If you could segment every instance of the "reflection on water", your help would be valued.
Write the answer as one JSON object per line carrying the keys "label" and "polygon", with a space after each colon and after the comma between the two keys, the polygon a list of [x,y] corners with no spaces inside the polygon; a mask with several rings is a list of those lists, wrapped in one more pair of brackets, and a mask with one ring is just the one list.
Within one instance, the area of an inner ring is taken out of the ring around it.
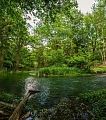
{"label": "reflection on water", "polygon": [[[39,94],[39,102],[43,105],[44,104],[46,99],[48,98],[50,91],[49,90],[50,86],[50,82],[48,80],[47,83],[45,79],[44,83],[43,81],[41,86],[41,84],[38,79],[37,79],[33,77],[29,77],[25,79],[25,96],[29,90],[39,90],[42,92]],[[32,98],[37,97],[38,97],[36,94],[32,96],[34,97]]]}
{"label": "reflection on water", "polygon": [[77,95],[80,93],[82,93],[97,90],[104,88],[106,88],[106,75],[100,75],[88,77],[42,77],[37,79],[37,78],[27,75],[28,76],[23,75],[19,76],[10,75],[8,76],[0,76],[0,92],[3,91],[10,93],[16,94],[16,95],[20,96],[20,97],[25,95],[28,91],[30,89],[40,90],[42,92],[33,95],[30,99],[29,102],[35,109],[38,108],[50,107],[57,104],[61,98],[65,97],[69,97],[73,95]]}
{"label": "reflection on water", "polygon": [[49,88],[50,90],[50,82],[43,82],[42,87],[38,86],[41,88],[39,88],[41,91],[39,102],[43,105],[45,102],[45,101],[48,97],[50,93]]}
{"label": "reflection on water", "polygon": [[37,89],[38,83],[38,82],[35,78],[31,77],[27,77],[29,78],[25,79],[25,93],[26,95],[28,91],[31,90],[39,90]]}

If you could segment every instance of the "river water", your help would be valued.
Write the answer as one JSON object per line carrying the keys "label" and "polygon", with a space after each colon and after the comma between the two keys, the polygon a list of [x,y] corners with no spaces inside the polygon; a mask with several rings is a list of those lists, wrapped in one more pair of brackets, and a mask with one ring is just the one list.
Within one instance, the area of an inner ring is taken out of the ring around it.
{"label": "river water", "polygon": [[31,105],[36,109],[49,108],[57,104],[60,100],[61,99],[65,97],[76,96],[80,93],[89,92],[101,89],[106,88],[106,75],[100,75],[85,77],[62,77],[64,76],[59,77],[55,76],[56,77],[41,77],[37,78],[26,73],[22,73],[18,74],[0,74],[0,92],[4,91],[5,92],[14,94],[16,96],[20,97],[20,98],[24,96],[30,88],[31,89],[40,90],[41,92],[31,96],[29,100],[30,105]]}

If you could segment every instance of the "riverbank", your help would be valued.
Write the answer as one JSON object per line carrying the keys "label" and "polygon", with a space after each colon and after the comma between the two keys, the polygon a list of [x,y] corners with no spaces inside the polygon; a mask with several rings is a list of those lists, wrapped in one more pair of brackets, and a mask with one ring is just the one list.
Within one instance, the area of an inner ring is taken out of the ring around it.
{"label": "riverbank", "polygon": [[[9,99],[13,98],[13,102],[9,103],[11,104],[15,102],[18,100],[23,100],[21,99],[25,94],[25,92],[27,83],[32,83],[33,87],[36,89],[41,90],[41,94],[40,92],[37,96],[32,96],[29,100],[26,106],[28,107],[26,108],[31,108],[32,112],[38,110],[36,111],[47,109],[48,111],[48,109],[58,105],[60,103],[61,99],[66,98],[70,98],[71,100],[71,96],[77,96],[77,98],[80,93],[93,93],[90,91],[96,91],[101,89],[106,88],[106,75],[100,75],[85,77],[72,77],[70,76],[66,77],[60,76],[56,76],[50,77],[52,76],[46,77],[40,77],[36,79],[36,76],[34,76],[26,75],[19,73],[21,74],[9,74],[5,76],[1,76],[0,79],[0,84],[1,92],[3,91],[8,94],[5,94],[3,99],[2,100],[4,99],[6,103],[7,103]],[[86,94],[87,98],[85,101],[88,100],[88,95],[89,97],[90,95],[89,100],[91,100],[91,95]],[[76,103],[79,103],[77,107],[79,108],[79,112],[81,110],[80,105],[82,105],[78,102]],[[92,97],[92,100],[96,98],[99,95],[97,94]],[[11,94],[15,95],[15,98],[12,97]],[[97,103],[96,101],[95,105]],[[85,105],[87,104],[85,103],[84,103]],[[98,102],[97,106],[99,104]],[[8,95],[9,93],[10,95]],[[5,96],[7,95],[7,97]],[[15,99],[16,101],[14,101]],[[82,101],[81,103],[83,103]],[[17,97],[18,96],[20,97]],[[87,102],[88,104],[88,101]],[[86,106],[85,107],[86,109]],[[66,110],[67,112],[67,109]]]}
{"label": "riverbank", "polygon": [[40,76],[90,76],[98,74],[100,74],[104,73],[105,75],[106,71],[106,65],[99,65],[101,66],[92,67],[89,69],[84,69],[73,67],[57,67],[51,66],[53,67],[48,67],[40,68],[35,71],[31,71],[30,73],[31,75]]}
{"label": "riverbank", "polygon": [[39,77],[40,76],[90,76],[98,74],[106,73],[106,65],[98,65],[100,66],[92,67],[89,69],[84,69],[73,67],[53,67],[55,66],[41,68],[33,70],[34,71],[5,71],[4,70],[2,71],[1,69],[0,73],[9,73],[14,74],[12,73],[18,74],[27,73],[25,74],[30,74],[30,75]]}
{"label": "riverbank", "polygon": [[40,117],[44,120],[66,120],[70,119],[71,120],[76,119],[81,120],[83,119],[92,120],[90,119],[95,120],[93,119],[98,120],[105,120],[106,118],[106,89],[101,89],[103,90],[100,90],[92,92],[82,94],[78,94],[80,95],[76,97],[74,96],[70,96],[70,98],[65,98],[61,99],[60,103],[56,106],[52,108],[48,109],[44,109],[38,112],[38,116],[42,116]]}
{"label": "riverbank", "polygon": [[106,73],[106,65],[102,65],[104,64],[94,67],[91,67],[91,69],[89,69],[95,73]]}
{"label": "riverbank", "polygon": [[30,74],[38,76],[84,76],[89,75],[87,76],[92,75],[92,72],[88,70],[76,68],[74,67],[44,67],[46,68],[41,68],[34,72],[30,73]]}
{"label": "riverbank", "polygon": [[[84,93],[77,96],[70,96],[67,98],[62,98],[59,103],[51,108],[45,109],[40,109],[36,111],[33,107],[32,105],[32,107],[34,111],[33,112],[35,111],[35,116],[34,114],[33,118],[37,118],[38,120],[42,119],[43,120],[64,120],[62,119],[66,120],[71,119],[69,120],[78,119],[86,119],[91,120],[89,119],[102,120],[102,119],[105,120],[106,118],[106,89],[101,89],[96,91]],[[13,102],[14,100],[13,95],[11,95],[4,93],[5,98],[2,97],[2,100],[1,97],[4,94],[0,95],[0,101],[5,101],[6,103],[6,99],[7,97],[7,102],[13,104],[12,100]],[[28,103],[21,112],[24,113],[26,108],[28,108]],[[13,109],[13,106],[12,109],[9,109],[8,107],[8,112],[12,113]],[[4,110],[3,104],[2,107],[0,105],[0,110]],[[28,116],[32,117],[31,114]]]}

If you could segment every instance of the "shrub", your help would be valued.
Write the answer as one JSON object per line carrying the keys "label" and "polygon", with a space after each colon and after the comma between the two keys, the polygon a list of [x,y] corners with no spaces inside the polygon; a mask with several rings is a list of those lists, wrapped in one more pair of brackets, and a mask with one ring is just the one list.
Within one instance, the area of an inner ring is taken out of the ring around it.
{"label": "shrub", "polygon": [[0,101],[8,102],[9,103],[13,102],[14,98],[14,95],[8,93],[2,92],[0,95]]}
{"label": "shrub", "polygon": [[86,104],[90,106],[91,106],[92,112],[94,113],[95,117],[96,120],[105,120],[106,118],[106,89],[102,89],[104,90],[100,90],[93,92],[82,94],[79,95],[79,99],[85,103]]}

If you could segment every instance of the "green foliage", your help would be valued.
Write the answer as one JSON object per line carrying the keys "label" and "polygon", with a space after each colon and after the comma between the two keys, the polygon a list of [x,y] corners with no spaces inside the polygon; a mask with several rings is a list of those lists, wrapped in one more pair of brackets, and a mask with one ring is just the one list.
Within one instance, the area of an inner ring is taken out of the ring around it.
{"label": "green foliage", "polygon": [[67,59],[68,65],[68,66],[73,67],[73,66],[76,67],[80,68],[87,69],[89,70],[90,66],[88,59],[88,57],[82,54],[83,55],[78,56],[80,55],[75,55],[68,60]]}
{"label": "green foliage", "polygon": [[106,66],[101,67],[97,66],[99,67],[93,67],[90,69],[96,73],[105,73],[106,71]]}
{"label": "green foliage", "polygon": [[104,90],[100,90],[93,92],[82,94],[79,95],[79,99],[89,106],[91,106],[92,112],[93,112],[95,116],[95,120],[105,120],[106,118],[106,89],[102,89]]}
{"label": "green foliage", "polygon": [[83,56],[74,56],[70,58],[69,62],[69,66],[75,66],[80,68],[81,67],[85,64],[86,64],[86,61]]}
{"label": "green foliage", "polygon": [[101,65],[102,64],[101,61],[97,60],[93,60],[95,61],[92,61],[92,66],[97,67]]}
{"label": "green foliage", "polygon": [[65,57],[62,49],[57,49],[59,50],[51,50],[48,55],[48,62],[49,66],[57,65],[58,66],[63,64],[64,62]]}
{"label": "green foliage", "polygon": [[[105,49],[106,47],[105,40],[106,36],[105,34],[106,30],[105,7],[105,1],[102,2],[98,0],[96,4],[94,4],[92,13],[88,13],[84,16],[77,8],[77,2],[73,0],[72,1],[68,0],[64,1],[65,0],[42,0],[38,1],[34,0],[30,0],[30,3],[28,0],[24,1],[20,0],[21,1],[15,0],[1,0],[0,3],[0,31],[0,69],[13,70],[30,70],[38,68],[55,66],[60,68],[64,64],[69,67],[76,67],[82,69],[88,70],[89,72],[91,66],[97,66],[98,63],[101,62],[105,65],[106,57],[106,53]],[[36,25],[36,29],[34,31],[34,35],[30,37],[27,27],[28,24],[26,22],[28,12],[35,15],[35,16],[40,18],[40,22]],[[105,68],[99,71],[105,71]],[[36,14],[34,11],[36,7]],[[24,15],[25,19],[22,17]],[[46,24],[45,22],[46,19]]]}
{"label": "green foliage", "polygon": [[[68,8],[70,8],[76,6],[77,8],[77,3],[76,1],[72,1],[68,0],[67,1],[61,0],[62,1],[56,0],[29,0],[31,1],[27,0],[26,1],[20,0],[21,1],[15,0],[1,0],[0,3],[1,12],[0,13],[1,13],[6,10],[7,10],[8,15],[15,16],[15,14],[14,10],[18,8],[23,11],[24,14],[27,19],[31,17],[28,17],[26,14],[30,13],[29,12],[35,16],[41,19],[45,19],[45,17],[47,21],[48,19],[52,21],[54,21],[55,17],[55,15],[59,12],[64,12],[66,13],[67,11],[67,15],[69,13]],[[36,9],[36,13],[35,11]]]}
{"label": "green foliage", "polygon": [[14,95],[8,93],[2,92],[1,91],[0,97],[0,101],[7,102],[8,103],[12,103],[14,99]]}
{"label": "green foliage", "polygon": [[86,72],[80,69],[76,68],[62,67],[58,67],[52,66],[54,67],[50,67],[40,68],[36,73],[37,76],[38,74],[42,76],[47,75],[80,75],[84,73],[86,73]]}

